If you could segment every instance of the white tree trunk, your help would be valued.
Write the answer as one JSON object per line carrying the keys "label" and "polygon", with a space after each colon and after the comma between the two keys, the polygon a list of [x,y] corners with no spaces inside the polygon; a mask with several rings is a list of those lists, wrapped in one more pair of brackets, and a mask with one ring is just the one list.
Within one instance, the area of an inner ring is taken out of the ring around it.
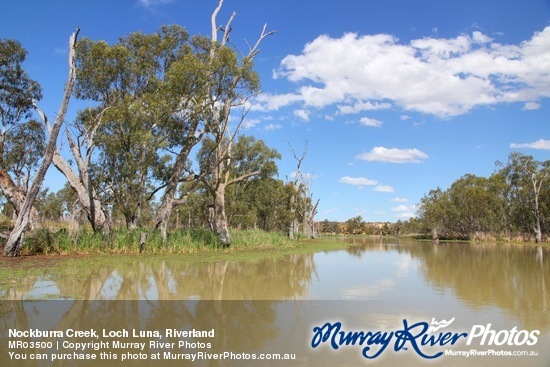
{"label": "white tree trunk", "polygon": [[213,215],[214,225],[215,232],[217,233],[221,241],[224,246],[230,246],[230,237],[228,229],[227,220],[225,210],[225,190],[221,191],[216,191],[214,195],[214,205],[213,207],[214,211]]}
{"label": "white tree trunk", "polygon": [[74,83],[76,74],[75,59],[75,47],[79,29],[70,36],[69,43],[70,50],[69,53],[69,76],[65,88],[62,103],[54,124],[51,130],[48,142],[46,146],[42,162],[24,200],[17,218],[14,228],[10,234],[4,248],[4,256],[19,256],[23,245],[24,235],[25,230],[28,228],[33,205],[41,187],[47,171],[52,161],[56,148],[57,140],[61,126],[64,122]]}
{"label": "white tree trunk", "polygon": [[85,212],[94,232],[102,232],[107,235],[111,229],[111,221],[107,211],[98,198],[95,191],[92,187],[88,173],[88,167],[78,176],[65,160],[60,155],[56,149],[52,162],[57,169],[65,176],[69,184],[76,194],[79,202]]}

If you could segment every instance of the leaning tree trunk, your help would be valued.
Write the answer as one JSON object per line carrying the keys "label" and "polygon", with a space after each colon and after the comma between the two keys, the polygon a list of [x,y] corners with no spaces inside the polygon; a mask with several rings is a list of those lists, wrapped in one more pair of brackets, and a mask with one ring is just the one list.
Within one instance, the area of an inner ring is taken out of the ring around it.
{"label": "leaning tree trunk", "polygon": [[432,241],[436,242],[437,243],[439,242],[440,236],[437,227],[433,227],[432,230]]}
{"label": "leaning tree trunk", "polygon": [[[9,175],[4,169],[0,169],[0,187],[2,190],[2,192],[8,201],[14,208],[16,217],[20,213],[25,199],[25,195],[21,189],[21,188],[17,186]],[[33,206],[31,209],[29,224],[29,228],[33,229],[37,227],[40,221],[40,216],[37,210]]]}
{"label": "leaning tree trunk", "polygon": [[[161,204],[157,213],[155,228],[161,231],[162,240],[165,242],[167,238],[167,230],[169,219],[174,207],[184,203],[184,199],[175,199],[178,185],[180,182],[180,178],[185,169],[187,159],[191,150],[200,140],[200,138],[190,137],[178,155],[161,199]],[[196,131],[198,124],[195,124],[193,131]]]}
{"label": "leaning tree trunk", "polygon": [[57,140],[61,126],[64,122],[74,83],[76,70],[75,63],[75,47],[79,29],[70,36],[69,43],[70,50],[69,53],[69,76],[65,88],[62,103],[54,124],[50,132],[49,139],[44,152],[44,156],[42,162],[30,187],[19,212],[14,228],[10,234],[4,248],[4,256],[19,256],[23,245],[24,233],[29,225],[32,208],[43,182],[44,178],[53,158],[56,148]]}
{"label": "leaning tree trunk", "polygon": [[170,177],[167,183],[165,190],[161,199],[161,203],[156,218],[156,229],[160,230],[163,242],[165,242],[167,238],[167,232],[168,222],[174,206],[176,192],[179,181],[179,177],[185,166],[187,155],[185,155],[185,160],[180,153],[176,161]]}
{"label": "leaning tree trunk", "polygon": [[[158,231],[159,229],[164,243],[167,238],[167,231],[168,223],[171,213],[173,209],[173,205],[175,197],[175,189],[173,194],[172,192],[169,193],[165,192],[161,201],[161,204],[157,213],[156,220],[156,224],[155,226]],[[168,190],[168,187],[165,189]]]}
{"label": "leaning tree trunk", "polygon": [[94,232],[100,232],[107,234],[110,232],[112,225],[110,216],[98,198],[96,193],[91,184],[88,169],[82,170],[81,175],[77,175],[65,160],[60,155],[56,149],[52,161],[54,165],[66,178],[69,184],[78,197],[78,201],[86,214]]}

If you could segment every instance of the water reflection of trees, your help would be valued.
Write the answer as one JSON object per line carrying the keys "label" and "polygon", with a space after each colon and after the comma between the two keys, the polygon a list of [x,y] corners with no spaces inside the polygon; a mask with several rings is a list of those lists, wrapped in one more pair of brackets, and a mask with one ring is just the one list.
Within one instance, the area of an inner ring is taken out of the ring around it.
{"label": "water reflection of trees", "polygon": [[496,306],[509,312],[522,320],[527,328],[539,329],[550,329],[549,299],[550,269],[550,250],[540,247],[513,245],[478,244],[473,245],[465,244],[444,244],[442,245],[422,245],[410,247],[411,255],[420,259],[424,263],[423,272],[427,281],[435,287],[447,287],[453,290],[457,297],[467,303],[472,307],[489,306]]}
{"label": "water reflection of trees", "polygon": [[[315,267],[312,254],[308,255],[292,255],[276,259],[270,258],[247,261],[189,262],[176,259],[157,259],[137,258],[116,263],[86,263],[86,268],[81,261],[67,261],[63,266],[62,276],[49,275],[48,281],[53,282],[59,291],[58,298],[128,300],[135,299],[171,300],[188,299],[227,300],[276,300],[300,298],[307,293]],[[17,300],[32,297],[32,289],[38,285],[39,277],[29,277],[19,284],[15,284],[5,291],[3,299]]]}
{"label": "water reflection of trees", "polygon": [[[7,329],[16,327],[25,331],[47,320],[47,325],[37,326],[49,330],[57,330],[116,329],[161,330],[175,328],[179,330],[216,330],[216,337],[211,352],[222,351],[244,352],[249,353],[272,345],[272,340],[278,338],[279,330],[276,323],[278,300],[297,299],[307,293],[315,267],[312,254],[306,255],[290,255],[283,258],[246,261],[186,262],[176,258],[157,259],[141,258],[127,258],[118,263],[110,262],[66,261],[62,272],[53,272],[47,278],[48,282],[55,284],[59,298],[76,298],[84,301],[72,301],[22,302],[17,300],[33,298],[33,290],[40,287],[42,277],[29,277],[19,284],[14,284],[1,297],[10,301],[0,301],[0,311],[2,315],[0,326],[0,336],[6,338]],[[220,361],[208,361],[209,366],[225,365]],[[178,366],[193,365],[184,361],[176,361]],[[53,310],[63,310],[57,320]],[[20,366],[35,366],[33,360]],[[178,337],[166,341],[178,342]],[[58,365],[72,365],[68,361]],[[182,352],[176,348],[175,353]]]}
{"label": "water reflection of trees", "polygon": [[[0,322],[0,343],[7,345],[7,333],[10,328],[25,330],[35,329],[40,330],[96,330],[101,336],[102,330],[129,330],[130,337],[115,338],[124,342],[146,342],[145,354],[169,351],[173,353],[185,353],[199,351],[214,353],[222,353],[226,351],[252,353],[259,351],[280,335],[276,321],[278,301],[149,301],[127,300],[125,301],[0,301],[0,308],[2,315]],[[195,338],[165,337],[165,329],[188,330],[215,330],[216,338]],[[164,360],[161,365],[193,366],[198,365],[218,366],[226,365],[226,361],[168,361]],[[131,330],[146,331],[158,330],[163,338],[134,338]],[[211,348],[190,349],[177,346],[179,341],[211,343]],[[175,343],[174,347],[169,349],[154,349],[149,344],[149,339]],[[77,362],[69,360],[54,363],[58,366],[94,366],[99,362]],[[18,361],[18,366],[36,366],[41,364],[29,359],[25,361]],[[102,366],[120,365],[120,356],[118,361],[100,360]],[[146,360],[134,362],[131,366],[142,366],[157,365]],[[128,349],[102,349],[103,352],[126,353]],[[26,340],[50,341],[57,342],[57,338],[30,338]],[[1,353],[0,363],[6,363],[7,353]],[[67,340],[83,342],[85,338],[71,339]],[[72,350],[61,350],[62,353],[72,353]],[[84,353],[95,353],[91,348]],[[52,350],[44,350],[43,353],[52,353]],[[102,337],[103,341],[113,341]],[[24,350],[13,350],[20,353]]]}
{"label": "water reflection of trees", "polygon": [[407,239],[385,239],[354,239],[348,240],[355,245],[345,249],[350,255],[359,257],[366,256],[373,251],[390,251],[400,253],[407,253],[421,261],[420,268],[426,281],[433,287],[451,289],[459,299],[473,308],[488,306],[496,306],[519,318],[526,328],[550,330],[550,248],[546,247],[526,245],[448,243],[436,245]]}

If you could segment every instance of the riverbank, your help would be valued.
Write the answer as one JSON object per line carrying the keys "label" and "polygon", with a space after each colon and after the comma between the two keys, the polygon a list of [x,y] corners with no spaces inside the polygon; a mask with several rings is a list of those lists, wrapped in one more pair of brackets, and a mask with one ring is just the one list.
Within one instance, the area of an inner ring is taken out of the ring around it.
{"label": "riverbank", "polygon": [[[204,237],[199,244],[198,234],[186,234],[191,237],[195,236],[193,241],[176,244],[176,236],[171,236],[164,247],[159,246],[156,236],[148,237],[148,243],[143,252],[139,254],[139,232],[135,234],[128,232],[120,233],[114,238],[122,238],[125,242],[113,243],[112,247],[101,247],[94,241],[81,239],[78,246],[69,247],[61,243],[44,243],[50,251],[37,254],[30,253],[31,248],[25,248],[23,256],[12,258],[0,257],[0,292],[15,288],[42,277],[88,279],[99,267],[110,266],[124,266],[133,267],[145,258],[148,262],[159,263],[176,260],[181,263],[204,263],[277,260],[293,255],[303,255],[337,250],[355,245],[342,239],[290,240],[283,234],[268,233],[260,231],[232,231],[232,245],[226,249],[214,242],[208,243]],[[181,233],[178,238],[185,239]]]}

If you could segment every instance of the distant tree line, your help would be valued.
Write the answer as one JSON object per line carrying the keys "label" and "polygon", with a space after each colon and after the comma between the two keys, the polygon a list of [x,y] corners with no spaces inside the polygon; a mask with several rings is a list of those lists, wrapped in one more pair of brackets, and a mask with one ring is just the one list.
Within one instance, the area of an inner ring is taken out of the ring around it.
{"label": "distant tree line", "polygon": [[[264,26],[256,44],[247,44],[248,51],[236,50],[228,41],[233,14],[224,28],[215,21],[222,4],[221,0],[212,15],[212,33],[210,37],[189,35],[184,28],[176,25],[161,27],[155,34],[131,33],[112,45],[84,38],[77,41],[78,31],[71,36],[69,61],[70,72],[61,109],[53,126],[38,105],[42,92],[40,85],[29,77],[22,67],[27,51],[15,40],[0,40],[0,183],[4,214],[14,221],[4,249],[5,256],[17,256],[22,248],[25,231],[38,227],[46,220],[57,221],[63,218],[86,224],[95,232],[107,235],[117,226],[122,225],[130,229],[149,227],[159,231],[164,240],[175,227],[211,227],[224,245],[230,245],[229,226],[287,232],[291,236],[300,229],[313,236],[313,217],[317,211],[304,175],[297,175],[293,182],[278,180],[276,161],[282,156],[262,141],[240,133],[249,109],[249,98],[260,92],[260,80],[252,65],[262,40],[271,34]],[[45,172],[51,162],[68,182],[57,194],[41,188]],[[58,145],[58,134],[71,98],[79,99],[86,105],[66,127]]]}
{"label": "distant tree line", "polygon": [[550,161],[538,162],[531,156],[515,152],[509,155],[507,163],[497,162],[495,172],[488,178],[468,174],[458,179],[446,190],[439,188],[431,190],[422,198],[417,211],[417,216],[405,221],[372,223],[365,222],[360,215],[342,222],[325,220],[318,223],[320,233],[336,235],[371,235],[392,236],[411,235],[434,239],[465,240],[480,240],[531,241],[540,242],[548,240],[550,231]]}
{"label": "distant tree line", "polygon": [[497,162],[497,170],[489,177],[481,177],[469,174],[457,179],[446,191],[438,188],[431,191],[422,198],[418,212],[418,218],[414,220],[417,228],[424,234],[430,234],[433,239],[492,239],[534,241],[540,242],[548,238],[550,229],[550,161],[538,162],[531,156],[515,152],[510,155],[507,163]]}
{"label": "distant tree line", "polygon": [[342,222],[337,221],[333,221],[326,219],[317,223],[319,233],[327,235],[343,235],[347,236],[358,235],[381,236],[400,236],[400,229],[405,224],[400,220],[394,223],[390,222],[367,222],[359,215]]}

